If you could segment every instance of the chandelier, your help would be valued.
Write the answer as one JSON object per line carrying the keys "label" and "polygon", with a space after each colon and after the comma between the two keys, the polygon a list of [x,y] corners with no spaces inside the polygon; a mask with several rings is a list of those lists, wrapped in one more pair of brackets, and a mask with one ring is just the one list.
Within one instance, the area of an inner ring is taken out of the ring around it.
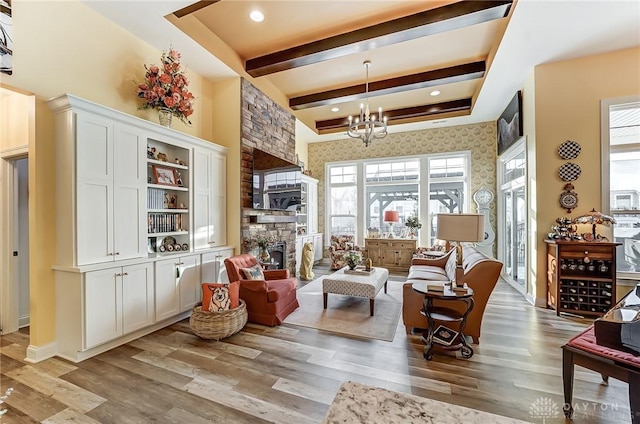
{"label": "chandelier", "polygon": [[368,82],[368,72],[371,62],[367,60],[363,63],[365,67],[366,73],[365,98],[365,104],[361,104],[359,116],[354,119],[349,115],[349,124],[348,133],[349,137],[361,139],[364,143],[366,148],[375,139],[381,139],[387,136],[387,118],[382,116],[382,109],[378,108],[378,115],[370,115],[368,100],[369,83]]}

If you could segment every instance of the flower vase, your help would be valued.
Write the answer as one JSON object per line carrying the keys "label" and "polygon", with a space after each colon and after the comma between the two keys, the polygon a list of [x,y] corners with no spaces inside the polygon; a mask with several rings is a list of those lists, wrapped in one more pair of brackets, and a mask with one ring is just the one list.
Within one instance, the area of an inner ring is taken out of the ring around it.
{"label": "flower vase", "polygon": [[265,263],[265,262],[269,262],[271,258],[268,250],[266,246],[260,248],[260,252],[258,257],[259,261]]}
{"label": "flower vase", "polygon": [[165,108],[159,108],[158,111],[158,117],[160,125],[167,127],[170,127],[172,122],[173,113],[172,113],[171,109]]}

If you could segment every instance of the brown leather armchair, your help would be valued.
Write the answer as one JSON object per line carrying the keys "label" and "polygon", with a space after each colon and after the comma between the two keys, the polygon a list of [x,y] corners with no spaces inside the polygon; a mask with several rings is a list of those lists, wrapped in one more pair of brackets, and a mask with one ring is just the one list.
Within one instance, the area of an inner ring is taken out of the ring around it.
{"label": "brown leather armchair", "polygon": [[[499,278],[503,263],[488,257],[474,247],[463,245],[463,267],[455,270],[457,284],[465,283],[474,290],[475,307],[467,318],[464,334],[473,338],[474,343],[478,344],[481,332],[482,320],[485,309],[490,296]],[[426,317],[421,314],[425,296],[413,290],[411,286],[414,281],[424,281],[423,277],[428,279],[426,273],[414,272],[414,280],[408,279],[403,286],[403,319],[407,334],[411,334],[412,328],[426,329],[428,325]],[[443,275],[451,274],[444,271],[447,262],[442,258],[437,260],[419,259],[413,259],[414,264],[425,265],[429,264],[437,267],[441,267]],[[465,306],[462,302],[440,301],[435,299],[434,306],[440,306],[454,309],[464,313]],[[442,323],[458,331],[458,323]],[[450,276],[441,279],[440,283],[450,280]]]}
{"label": "brown leather armchair", "polygon": [[269,326],[280,325],[289,314],[299,307],[296,294],[297,278],[291,278],[287,269],[269,270],[263,270],[265,280],[248,280],[239,269],[248,268],[258,264],[257,259],[248,253],[226,258],[224,262],[230,282],[240,281],[239,297],[244,300],[247,306],[248,321]]}

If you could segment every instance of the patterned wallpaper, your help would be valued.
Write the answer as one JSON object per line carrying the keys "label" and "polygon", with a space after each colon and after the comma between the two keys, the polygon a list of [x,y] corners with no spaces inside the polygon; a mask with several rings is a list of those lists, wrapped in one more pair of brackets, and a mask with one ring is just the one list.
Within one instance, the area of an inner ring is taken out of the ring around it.
{"label": "patterned wallpaper", "polygon": [[[483,186],[489,188],[496,193],[496,122],[483,123],[425,130],[391,134],[384,139],[374,141],[368,148],[359,140],[349,138],[341,140],[318,143],[310,143],[308,147],[308,168],[319,181],[318,195],[319,225],[318,232],[324,232],[325,188],[324,175],[325,163],[362,159],[392,157],[463,151],[471,151],[471,194]],[[490,220],[495,233],[496,209],[495,199],[491,207]],[[471,211],[476,212],[476,203],[471,201]]]}

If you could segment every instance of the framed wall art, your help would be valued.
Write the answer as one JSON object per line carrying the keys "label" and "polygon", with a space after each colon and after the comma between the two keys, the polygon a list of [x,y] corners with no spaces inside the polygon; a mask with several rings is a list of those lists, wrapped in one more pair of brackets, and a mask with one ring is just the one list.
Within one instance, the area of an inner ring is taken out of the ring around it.
{"label": "framed wall art", "polygon": [[157,184],[161,185],[165,185],[176,186],[176,180],[173,168],[157,165],[153,165],[153,171],[156,185]]}
{"label": "framed wall art", "polygon": [[500,155],[516,142],[519,138],[523,136],[522,96],[521,91],[518,91],[500,116],[497,122],[497,147],[498,155]]}
{"label": "framed wall art", "polygon": [[11,0],[0,0],[0,72],[12,75],[13,46],[13,30],[12,13]]}

